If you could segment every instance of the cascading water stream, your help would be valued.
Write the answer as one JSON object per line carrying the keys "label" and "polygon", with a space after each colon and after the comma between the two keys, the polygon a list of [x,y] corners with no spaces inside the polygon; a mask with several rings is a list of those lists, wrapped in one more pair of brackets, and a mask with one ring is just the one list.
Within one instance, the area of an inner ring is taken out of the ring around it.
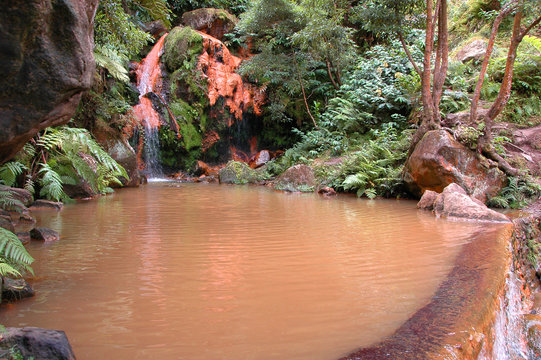
{"label": "cascading water stream", "polygon": [[167,32],[158,41],[154,46],[145,59],[142,60],[136,72],[137,80],[137,87],[140,93],[139,102],[133,109],[135,115],[143,126],[144,134],[144,144],[141,148],[144,162],[144,171],[150,179],[162,177],[163,173],[160,164],[160,148],[158,132],[160,125],[159,115],[154,109],[151,101],[146,95],[149,93],[159,93],[161,89],[161,71],[159,65],[160,56],[162,55],[164,42]]}

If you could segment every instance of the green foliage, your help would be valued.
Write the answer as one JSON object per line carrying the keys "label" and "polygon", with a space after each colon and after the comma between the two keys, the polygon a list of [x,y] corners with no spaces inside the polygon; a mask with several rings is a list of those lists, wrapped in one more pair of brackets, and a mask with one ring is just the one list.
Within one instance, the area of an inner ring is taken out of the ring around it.
{"label": "green foliage", "polygon": [[254,41],[257,54],[241,66],[240,73],[249,79],[266,86],[269,102],[265,116],[269,120],[276,122],[291,122],[295,120],[299,126],[309,117],[306,107],[310,107],[331,95],[339,85],[345,70],[351,62],[355,49],[351,39],[352,31],[343,25],[344,9],[339,4],[329,0],[304,0],[300,1],[282,0],[258,0],[251,3],[249,8],[242,16],[237,28],[240,34]]}
{"label": "green foliage", "polygon": [[370,135],[372,138],[360,145],[359,149],[347,156],[336,174],[336,178],[332,184],[335,188],[356,193],[359,197],[364,195],[370,198],[378,196],[388,197],[401,195],[403,183],[401,177],[403,166],[406,159],[410,132],[405,132],[399,135],[395,129],[388,127],[381,130],[372,130]]}
{"label": "green foliage", "polygon": [[412,73],[412,68],[397,42],[393,42],[391,46],[377,45],[358,58],[356,68],[348,74],[336,97],[330,100],[328,108],[321,118],[329,123],[335,129],[343,129],[346,133],[357,132],[365,132],[369,129],[383,123],[391,122],[404,124],[407,116],[411,110],[411,100],[402,85],[401,79],[405,76]]}
{"label": "green foliage", "polygon": [[0,208],[5,210],[21,212],[25,207],[23,203],[19,200],[14,197],[12,192],[6,187],[0,185]]}
{"label": "green foliage", "polygon": [[185,12],[193,10],[200,8],[218,8],[225,9],[237,15],[245,11],[248,5],[249,1],[247,0],[168,0],[168,2],[173,11],[179,15]]}
{"label": "green foliage", "polygon": [[15,161],[11,161],[4,164],[0,167],[0,180],[4,185],[8,186],[12,186],[16,183],[17,177],[22,174],[26,170],[27,170],[26,166],[19,162]]}
{"label": "green foliage", "polygon": [[503,188],[498,195],[489,199],[487,203],[489,206],[503,208],[509,208],[516,209],[524,207],[534,200],[538,199],[541,194],[541,185],[529,176],[523,176],[519,177],[508,177],[509,182],[507,186]]}
{"label": "green foliage", "polygon": [[119,177],[129,178],[125,170],[94,140],[86,129],[74,128],[63,126],[56,128],[49,128],[32,140],[18,156],[21,163],[25,164],[27,179],[24,184],[25,187],[34,190],[34,186],[39,186],[39,195],[48,199],[57,201],[69,199],[62,188],[64,184],[74,185],[82,181],[87,182],[94,191],[98,193],[110,192],[110,185],[114,183],[120,184]]}
{"label": "green foliage", "polygon": [[0,228],[0,277],[10,276],[19,277],[26,272],[33,274],[33,271],[30,265],[34,260],[28,253],[21,242],[15,234],[3,228]]}

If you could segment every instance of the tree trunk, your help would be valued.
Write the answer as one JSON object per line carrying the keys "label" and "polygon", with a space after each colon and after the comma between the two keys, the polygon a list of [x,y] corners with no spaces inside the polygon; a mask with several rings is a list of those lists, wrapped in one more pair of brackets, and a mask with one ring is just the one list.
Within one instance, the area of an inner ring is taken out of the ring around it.
{"label": "tree trunk", "polygon": [[307,100],[305,89],[303,84],[301,75],[299,69],[295,54],[293,54],[294,64],[295,62],[297,76],[298,80],[301,90],[303,96],[303,100],[308,114],[313,123],[315,128],[319,128],[309,108],[309,106]]}
{"label": "tree trunk", "polygon": [[514,7],[512,6],[508,6],[500,11],[494,22],[488,42],[487,47],[478,79],[475,90],[473,95],[470,113],[470,121],[474,124],[477,120],[477,114],[478,104],[482,87],[487,70],[489,62],[493,49],[495,41],[496,36],[500,25],[503,18],[509,14]]}
{"label": "tree trunk", "polygon": [[340,87],[336,81],[335,80],[333,75],[332,74],[331,65],[329,60],[328,57],[324,60],[326,60],[326,64],[327,70],[328,75],[334,87],[337,91]]}
{"label": "tree trunk", "polygon": [[406,54],[410,62],[414,68],[415,70],[419,75],[421,77],[423,73],[422,72],[414,60],[408,47],[403,37],[403,35],[401,31],[399,31],[398,34],[399,39]]}
{"label": "tree trunk", "polygon": [[439,10],[438,31],[438,44],[437,57],[439,54],[439,61],[436,62],[434,73],[433,95],[434,107],[438,112],[438,119],[440,119],[439,112],[439,107],[448,67],[448,38],[447,5],[447,0],[442,0]]}

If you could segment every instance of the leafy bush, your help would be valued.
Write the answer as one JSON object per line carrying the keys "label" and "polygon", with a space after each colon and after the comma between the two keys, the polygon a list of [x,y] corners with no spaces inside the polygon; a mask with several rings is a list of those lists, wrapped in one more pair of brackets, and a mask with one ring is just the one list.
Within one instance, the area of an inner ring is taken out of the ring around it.
{"label": "leafy bush", "polygon": [[406,118],[411,110],[411,100],[406,89],[402,85],[402,78],[410,76],[412,68],[408,60],[404,55],[398,42],[392,42],[390,46],[377,45],[357,59],[355,69],[347,76],[336,97],[329,101],[329,105],[322,117],[335,129],[342,129],[347,132],[364,132],[383,123],[393,122],[403,126],[406,122]]}

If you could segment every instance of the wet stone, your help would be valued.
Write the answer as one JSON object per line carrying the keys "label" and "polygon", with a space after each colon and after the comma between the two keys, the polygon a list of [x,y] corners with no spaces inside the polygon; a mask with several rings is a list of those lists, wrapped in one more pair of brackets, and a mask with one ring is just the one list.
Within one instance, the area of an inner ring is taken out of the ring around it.
{"label": "wet stone", "polygon": [[59,233],[51,229],[42,227],[39,227],[32,230],[31,229],[30,235],[32,240],[35,240],[47,242],[51,242],[56,241],[60,239],[60,237]]}
{"label": "wet stone", "polygon": [[16,279],[4,278],[4,282],[2,290],[2,302],[12,302],[20,300],[25,298],[32,297],[35,295],[34,291],[30,285],[23,279]]}
{"label": "wet stone", "polygon": [[63,203],[61,202],[55,202],[47,200],[35,200],[31,205],[29,209],[31,210],[46,209],[50,209],[60,211],[63,207]]}

